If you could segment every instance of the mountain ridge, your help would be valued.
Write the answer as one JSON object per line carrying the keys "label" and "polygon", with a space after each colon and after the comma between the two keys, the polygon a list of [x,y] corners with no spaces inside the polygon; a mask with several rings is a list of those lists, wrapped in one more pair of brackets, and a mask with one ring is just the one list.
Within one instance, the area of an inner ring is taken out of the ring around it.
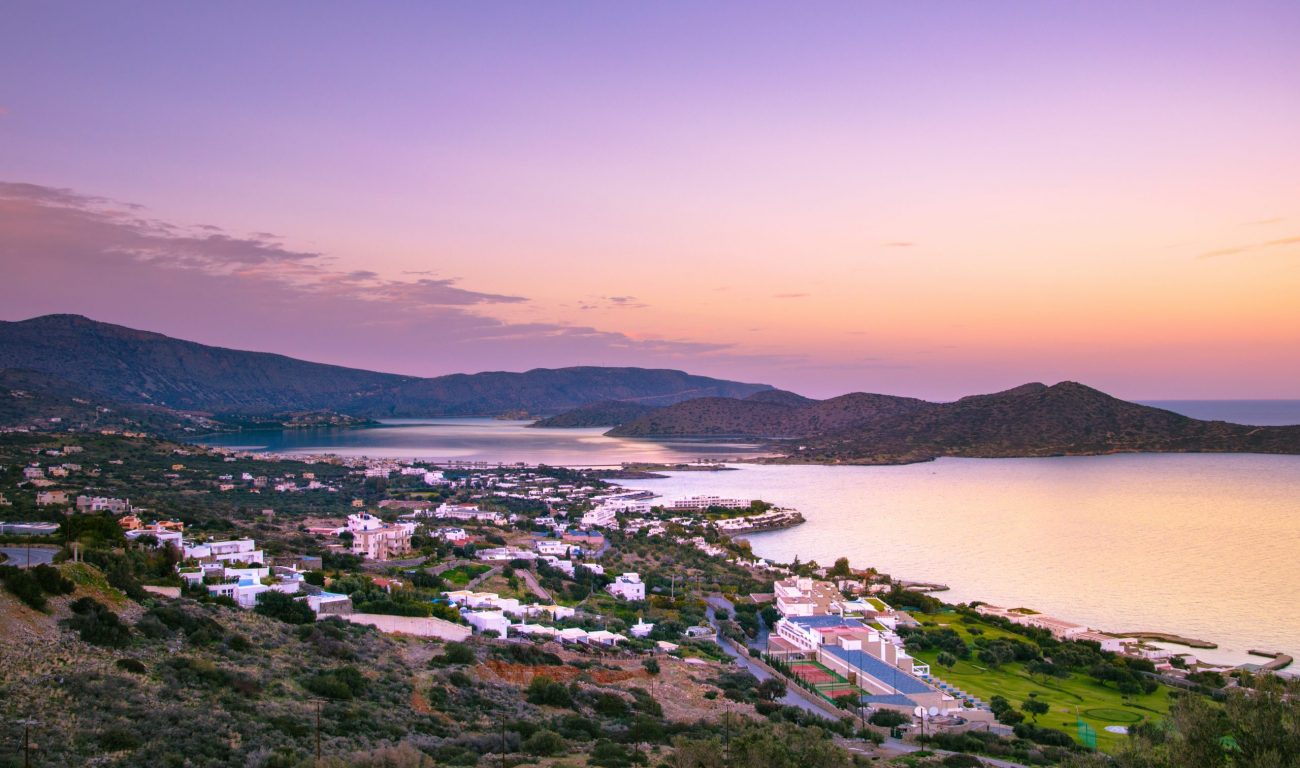
{"label": "mountain ridge", "polygon": [[745,396],[772,388],[767,385],[724,380],[668,369],[582,366],[553,369],[538,368],[519,373],[500,371],[421,378],[305,361],[273,353],[244,351],[202,344],[63,313],[0,324],[0,368],[28,370],[46,374],[117,403],[154,405],[176,410],[242,417],[306,411],[331,411],[359,418],[474,416],[495,416],[521,411],[536,414],[556,413],[601,400],[624,400],[664,406],[699,395]]}

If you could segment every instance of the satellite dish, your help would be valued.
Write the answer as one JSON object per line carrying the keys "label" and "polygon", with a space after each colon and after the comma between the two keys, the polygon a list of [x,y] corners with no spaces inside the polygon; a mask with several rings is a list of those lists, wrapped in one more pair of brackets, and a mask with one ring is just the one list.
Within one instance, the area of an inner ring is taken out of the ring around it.
{"label": "satellite dish", "polygon": [[939,715],[939,710],[937,706],[932,706],[928,709],[928,713],[931,717]]}
{"label": "satellite dish", "polygon": [[923,717],[926,713],[925,707],[919,705],[914,708],[914,714],[919,717]]}

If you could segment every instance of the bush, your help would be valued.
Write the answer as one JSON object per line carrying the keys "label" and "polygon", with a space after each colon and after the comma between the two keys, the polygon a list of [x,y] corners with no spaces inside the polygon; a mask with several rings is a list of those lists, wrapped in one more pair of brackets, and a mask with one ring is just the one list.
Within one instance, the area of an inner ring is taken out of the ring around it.
{"label": "bush", "polygon": [[908,723],[912,720],[903,714],[894,710],[886,709],[881,709],[876,711],[868,718],[868,722],[875,726],[890,728]]}
{"label": "bush", "polygon": [[291,624],[308,624],[316,622],[316,615],[309,605],[304,601],[297,600],[285,593],[274,590],[269,590],[257,595],[257,604],[254,609],[257,613]]}
{"label": "bush", "polygon": [[550,756],[562,753],[566,748],[567,744],[564,738],[553,731],[543,729],[534,733],[523,742],[522,749],[528,754],[536,756]]}
{"label": "bush", "polygon": [[65,623],[68,627],[78,632],[82,640],[92,644],[111,647],[123,647],[130,641],[130,628],[121,621],[119,617],[105,606],[89,597],[83,597],[72,603],[70,607],[75,615]]}
{"label": "bush", "polygon": [[9,567],[4,574],[4,582],[6,589],[31,608],[40,611],[44,611],[47,604],[44,593],[35,577],[27,571]]}
{"label": "bush", "polygon": [[304,687],[311,692],[323,697],[336,700],[344,700],[353,698],[356,694],[364,692],[366,685],[366,680],[354,667],[344,666],[329,671],[317,673],[303,681]]}
{"label": "bush", "polygon": [[659,661],[653,658],[648,658],[643,661],[642,664],[649,674],[654,675],[658,675],[661,671]]}
{"label": "bush", "polygon": [[75,589],[75,583],[64,577],[58,569],[41,563],[29,571],[43,591],[48,594],[53,595],[71,594]]}
{"label": "bush", "polygon": [[143,674],[147,671],[147,667],[141,662],[135,659],[129,658],[122,658],[117,660],[115,664],[119,669],[136,674]]}
{"label": "bush", "polygon": [[527,700],[534,705],[569,708],[573,706],[572,698],[567,688],[562,684],[545,675],[537,675],[531,682],[527,690]]}
{"label": "bush", "polygon": [[141,743],[139,736],[131,729],[118,726],[113,726],[100,733],[97,739],[100,747],[109,752],[136,749]]}
{"label": "bush", "polygon": [[459,642],[450,642],[445,647],[442,656],[438,659],[441,663],[451,665],[459,665],[472,664],[476,662],[476,657],[474,651],[469,645]]}

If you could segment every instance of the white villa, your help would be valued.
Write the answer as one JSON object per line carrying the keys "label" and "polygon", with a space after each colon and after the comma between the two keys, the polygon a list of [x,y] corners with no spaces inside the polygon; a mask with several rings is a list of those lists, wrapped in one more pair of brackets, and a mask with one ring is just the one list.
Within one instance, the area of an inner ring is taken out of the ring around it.
{"label": "white villa", "polygon": [[624,573],[616,578],[614,582],[607,586],[606,590],[618,598],[631,601],[645,600],[645,586],[638,573]]}

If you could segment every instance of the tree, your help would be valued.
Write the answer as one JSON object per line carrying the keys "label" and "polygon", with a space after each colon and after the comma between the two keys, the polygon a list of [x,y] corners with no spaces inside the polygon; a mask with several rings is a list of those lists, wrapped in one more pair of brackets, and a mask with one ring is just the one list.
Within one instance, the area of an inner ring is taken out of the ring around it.
{"label": "tree", "polygon": [[957,662],[956,656],[946,651],[941,651],[938,655],[936,660],[939,665],[950,671]]}
{"label": "tree", "polygon": [[996,715],[997,722],[1007,725],[1015,725],[1022,722],[1025,718],[1022,712],[1013,708],[1008,708]]}
{"label": "tree", "polygon": [[775,677],[771,677],[760,682],[756,688],[756,692],[759,698],[768,701],[775,701],[784,697],[787,691],[787,687],[784,681]]}
{"label": "tree", "polygon": [[834,579],[837,578],[850,578],[852,574],[850,563],[847,557],[841,557],[836,560],[827,574],[828,578]]}
{"label": "tree", "polygon": [[1022,703],[1021,710],[1030,715],[1035,723],[1037,722],[1037,716],[1050,712],[1050,705],[1046,702],[1032,697]]}

